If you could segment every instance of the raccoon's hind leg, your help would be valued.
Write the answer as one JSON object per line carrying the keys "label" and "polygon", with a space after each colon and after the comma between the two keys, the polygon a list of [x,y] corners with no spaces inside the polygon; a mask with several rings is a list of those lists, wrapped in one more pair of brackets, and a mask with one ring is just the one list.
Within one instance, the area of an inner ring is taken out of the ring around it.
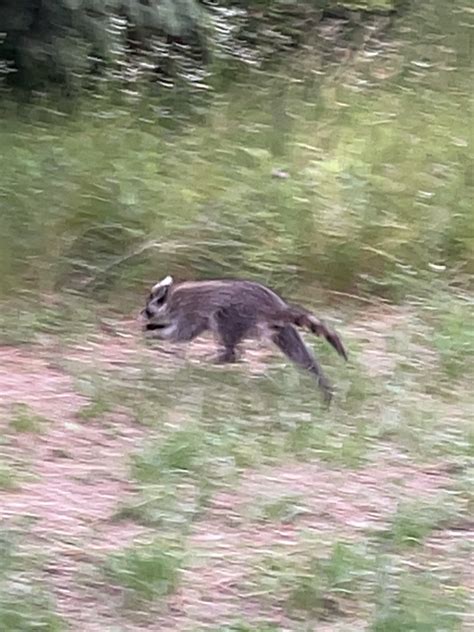
{"label": "raccoon's hind leg", "polygon": [[291,325],[287,325],[282,327],[277,328],[272,336],[272,340],[285,355],[293,362],[301,368],[310,371],[317,380],[319,387],[322,389],[325,402],[329,404],[332,398],[332,388],[329,382],[325,376],[318,362],[311,351],[306,345],[297,330]]}
{"label": "raccoon's hind leg", "polygon": [[212,318],[212,328],[218,340],[223,348],[217,359],[217,363],[228,363],[235,362],[237,358],[236,348],[249,329],[249,323],[248,318],[244,317],[235,307],[223,307],[216,311]]}

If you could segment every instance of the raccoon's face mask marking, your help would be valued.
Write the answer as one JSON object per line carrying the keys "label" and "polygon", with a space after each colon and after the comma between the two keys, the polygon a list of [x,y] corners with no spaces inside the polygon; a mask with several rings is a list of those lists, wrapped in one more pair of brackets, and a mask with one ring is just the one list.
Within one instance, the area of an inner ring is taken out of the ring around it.
{"label": "raccoon's face mask marking", "polygon": [[166,316],[167,308],[166,303],[169,291],[173,281],[172,277],[168,276],[153,287],[149,296],[145,307],[140,314],[143,320],[145,320],[145,329],[150,330],[162,328],[167,326]]}

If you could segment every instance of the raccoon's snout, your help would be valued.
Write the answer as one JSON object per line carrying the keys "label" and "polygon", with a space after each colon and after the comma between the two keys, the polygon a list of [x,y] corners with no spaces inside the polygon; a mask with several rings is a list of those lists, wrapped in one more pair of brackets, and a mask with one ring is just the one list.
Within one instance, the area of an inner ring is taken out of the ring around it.
{"label": "raccoon's snout", "polygon": [[144,309],[141,309],[137,316],[137,320],[142,321],[144,321],[150,318],[150,316],[147,308],[142,308]]}
{"label": "raccoon's snout", "polygon": [[166,324],[148,323],[145,325],[145,329],[148,331],[154,331],[162,329],[165,329],[168,325]]}
{"label": "raccoon's snout", "polygon": [[150,322],[152,315],[149,310],[146,307],[141,310],[140,311],[137,317],[137,323],[139,327],[143,330],[148,330]]}

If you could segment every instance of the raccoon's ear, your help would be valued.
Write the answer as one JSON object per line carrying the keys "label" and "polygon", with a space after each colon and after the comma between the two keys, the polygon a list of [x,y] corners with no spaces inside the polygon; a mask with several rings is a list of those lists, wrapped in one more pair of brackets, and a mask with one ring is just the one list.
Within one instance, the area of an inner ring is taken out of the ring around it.
{"label": "raccoon's ear", "polygon": [[173,278],[171,276],[167,276],[161,281],[154,285],[151,291],[151,295],[155,298],[164,300],[167,294],[169,289],[173,282]]}

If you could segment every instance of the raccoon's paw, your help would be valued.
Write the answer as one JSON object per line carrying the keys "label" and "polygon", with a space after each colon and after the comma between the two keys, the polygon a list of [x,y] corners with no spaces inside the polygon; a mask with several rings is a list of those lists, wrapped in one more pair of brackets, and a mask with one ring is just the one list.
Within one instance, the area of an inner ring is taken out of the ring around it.
{"label": "raccoon's paw", "polygon": [[334,394],[334,388],[324,377],[320,377],[318,381],[318,385],[321,390],[323,402],[326,408],[329,408]]}
{"label": "raccoon's paw", "polygon": [[235,363],[238,359],[238,355],[234,349],[229,348],[225,349],[221,352],[213,359],[216,364],[224,364]]}

